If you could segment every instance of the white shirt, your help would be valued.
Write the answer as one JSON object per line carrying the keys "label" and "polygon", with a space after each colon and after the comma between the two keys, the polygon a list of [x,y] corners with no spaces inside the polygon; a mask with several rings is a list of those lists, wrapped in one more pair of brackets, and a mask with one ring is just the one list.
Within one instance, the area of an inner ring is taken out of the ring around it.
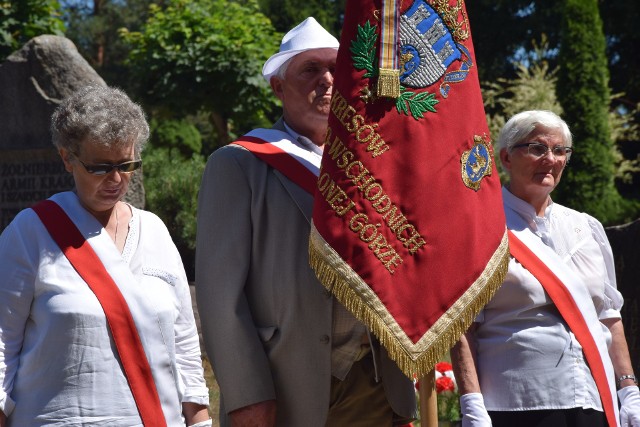
{"label": "white shirt", "polygon": [[[131,393],[116,356],[103,311],[95,295],[75,271],[32,210],[28,209],[21,212],[0,236],[0,407],[8,416],[8,426],[28,427],[46,425],[69,426],[138,426],[142,425]],[[208,391],[204,380],[198,339],[186,276],[178,253],[162,221],[151,213],[132,208],[133,215],[122,255],[95,218],[82,208],[75,194],[67,191],[52,197],[69,215],[104,263],[126,300],[135,322],[152,371],[168,426],[184,426],[181,404],[185,401],[208,405]]]}
{"label": "white shirt", "polygon": [[[481,388],[487,409],[497,411],[581,408],[602,409],[599,394],[583,355],[581,347],[539,282],[512,257],[504,283],[476,320],[479,324],[477,331],[478,369]],[[553,203],[548,206],[543,217],[537,217],[533,207],[503,188],[503,199],[508,228],[513,223],[525,221],[531,231],[558,254],[559,260],[571,268],[588,289],[600,319],[620,318],[619,311],[624,300],[616,288],[613,256],[602,225],[593,217]],[[602,325],[608,344],[611,338],[608,329]]]}

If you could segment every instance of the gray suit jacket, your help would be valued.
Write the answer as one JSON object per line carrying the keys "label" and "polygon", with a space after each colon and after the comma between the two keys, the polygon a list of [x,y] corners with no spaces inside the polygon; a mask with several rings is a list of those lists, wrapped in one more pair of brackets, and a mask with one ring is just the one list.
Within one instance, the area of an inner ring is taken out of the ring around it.
{"label": "gray suit jacket", "polygon": [[[203,177],[198,203],[196,266],[196,293],[204,340],[221,392],[221,425],[228,425],[227,413],[244,406],[276,398],[278,426],[324,426],[329,405],[331,366],[332,297],[318,281],[308,262],[308,244],[313,197],[298,186],[245,149],[234,144],[219,149],[210,156]],[[412,384],[383,352],[381,356],[380,371],[389,400],[397,413],[406,417],[415,416],[415,395]],[[284,130],[281,121],[273,127]]]}

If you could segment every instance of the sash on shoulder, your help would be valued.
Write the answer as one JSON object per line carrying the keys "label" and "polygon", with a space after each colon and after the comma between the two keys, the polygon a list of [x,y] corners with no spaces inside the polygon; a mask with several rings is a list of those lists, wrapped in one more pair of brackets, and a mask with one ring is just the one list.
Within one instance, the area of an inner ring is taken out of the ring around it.
{"label": "sash on shoulder", "polygon": [[131,313],[125,300],[118,287],[93,249],[63,209],[56,203],[50,200],[45,200],[32,207],[54,240],[80,276],[95,294],[104,311],[126,377],[144,426],[149,427],[166,427],[166,422],[156,387],[148,361]]}
{"label": "sash on shoulder", "polygon": [[242,146],[266,163],[280,172],[311,195],[314,195],[315,191],[318,172],[318,166],[310,159],[305,155],[304,150],[294,144],[286,138],[287,134],[274,130],[261,129],[255,130],[231,143]]}
{"label": "sash on shoulder", "polygon": [[617,401],[614,391],[612,392],[606,370],[597,344],[580,307],[579,300],[575,298],[571,291],[549,267],[522,241],[510,230],[508,231],[510,252],[542,285],[582,347],[587,361],[601,398],[608,424],[612,427],[618,426]]}

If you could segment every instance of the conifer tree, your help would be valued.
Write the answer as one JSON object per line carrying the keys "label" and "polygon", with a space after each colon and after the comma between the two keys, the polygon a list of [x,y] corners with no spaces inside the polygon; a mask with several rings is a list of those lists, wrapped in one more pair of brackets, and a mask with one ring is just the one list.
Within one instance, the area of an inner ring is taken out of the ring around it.
{"label": "conifer tree", "polygon": [[574,153],[563,175],[562,182],[554,193],[554,198],[564,204],[576,210],[587,212],[607,225],[624,219],[624,202],[614,186],[614,152],[608,118],[610,95],[608,87],[609,76],[605,51],[606,45],[602,22],[598,8],[597,0],[565,0],[561,33],[561,46],[559,54],[559,69],[557,85],[557,93],[564,112],[563,117],[569,125],[574,137]]}

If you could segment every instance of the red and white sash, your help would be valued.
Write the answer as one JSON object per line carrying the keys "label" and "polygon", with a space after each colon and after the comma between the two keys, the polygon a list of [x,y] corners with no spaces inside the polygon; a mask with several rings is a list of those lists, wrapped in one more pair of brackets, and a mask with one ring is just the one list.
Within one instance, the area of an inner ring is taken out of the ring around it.
{"label": "red and white sash", "polygon": [[558,309],[563,318],[581,345],[601,398],[602,403],[609,426],[615,427],[619,426],[619,419],[615,381],[615,376],[602,328],[592,300],[586,288],[576,277],[569,267],[558,261],[557,254],[529,230],[525,228],[524,230],[509,230],[509,245],[511,254],[540,282]]}
{"label": "red and white sash", "polygon": [[166,422],[153,376],[135,323],[126,301],[115,282],[94,250],[64,210],[53,200],[45,200],[32,207],[53,239],[77,272],[95,294],[104,311],[123,369],[144,426],[149,427],[166,427]]}
{"label": "red and white sash", "polygon": [[291,141],[291,136],[285,132],[273,129],[255,129],[231,143],[244,147],[265,162],[312,195],[314,194],[319,173],[320,158]]}

